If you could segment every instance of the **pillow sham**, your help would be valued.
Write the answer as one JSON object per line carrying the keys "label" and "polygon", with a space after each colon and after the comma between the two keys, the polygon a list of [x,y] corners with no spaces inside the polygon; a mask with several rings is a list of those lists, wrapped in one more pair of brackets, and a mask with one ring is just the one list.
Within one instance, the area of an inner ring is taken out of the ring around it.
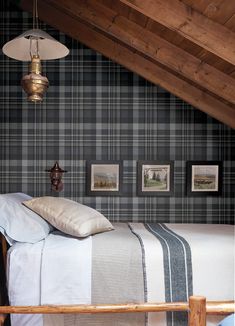
{"label": "pillow sham", "polygon": [[38,215],[30,210],[26,207],[22,205],[23,201],[33,198],[23,193],[10,193],[6,194],[0,194],[0,232],[3,234],[10,245],[17,241],[22,242],[35,243],[45,238],[49,234],[51,227],[47,222]]}
{"label": "pillow sham", "polygon": [[23,204],[34,211],[50,223],[56,228],[65,233],[77,237],[85,237],[93,234],[111,230],[114,229],[112,225],[104,215],[92,208],[87,206],[65,198],[45,196],[45,197],[34,198],[28,201],[24,201]]}

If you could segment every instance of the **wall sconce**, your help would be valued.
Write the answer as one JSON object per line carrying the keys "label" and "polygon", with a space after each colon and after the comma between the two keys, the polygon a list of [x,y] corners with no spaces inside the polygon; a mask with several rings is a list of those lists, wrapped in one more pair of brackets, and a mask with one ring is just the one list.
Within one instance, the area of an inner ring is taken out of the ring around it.
{"label": "wall sconce", "polygon": [[58,192],[62,191],[63,190],[63,186],[62,179],[63,173],[68,172],[65,170],[61,169],[57,161],[56,161],[54,165],[51,169],[47,170],[46,171],[46,172],[50,172],[49,176],[51,180],[51,190]]}

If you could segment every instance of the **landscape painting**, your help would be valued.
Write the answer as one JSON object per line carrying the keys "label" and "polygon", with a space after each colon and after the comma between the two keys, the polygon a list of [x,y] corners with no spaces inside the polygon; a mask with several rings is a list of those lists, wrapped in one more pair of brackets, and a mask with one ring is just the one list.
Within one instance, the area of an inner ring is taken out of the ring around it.
{"label": "landscape painting", "polygon": [[164,163],[153,161],[148,162],[142,161],[138,161],[138,183],[137,188],[138,194],[143,196],[154,195],[170,195],[172,191],[173,175],[173,162],[162,162]]}
{"label": "landscape painting", "polygon": [[143,165],[142,168],[142,191],[169,191],[169,172],[170,166],[162,165],[150,166],[152,165]]}
{"label": "landscape painting", "polygon": [[222,161],[187,161],[187,194],[194,196],[201,196],[205,195],[212,196],[216,196],[221,195],[222,191]]}
{"label": "landscape painting", "polygon": [[218,168],[220,168],[216,165],[192,165],[192,191],[218,191]]}
{"label": "landscape painting", "polygon": [[119,187],[119,165],[114,165],[108,164],[98,165],[94,164],[93,166],[92,164],[91,175],[92,179],[91,180],[91,190],[94,191],[102,191],[106,190],[111,191],[118,191]]}
{"label": "landscape painting", "polygon": [[87,164],[87,195],[109,196],[113,196],[120,194],[121,188],[122,169],[122,165],[120,161],[88,161]]}

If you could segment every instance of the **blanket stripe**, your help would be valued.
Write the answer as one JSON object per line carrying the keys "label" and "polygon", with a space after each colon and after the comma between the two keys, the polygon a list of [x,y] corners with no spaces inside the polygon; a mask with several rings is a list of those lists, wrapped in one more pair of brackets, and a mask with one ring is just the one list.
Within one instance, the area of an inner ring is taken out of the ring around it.
{"label": "blanket stripe", "polygon": [[162,228],[163,228],[181,242],[183,247],[184,253],[184,260],[186,276],[186,288],[185,290],[187,294],[186,299],[188,302],[189,296],[191,296],[193,293],[193,288],[192,275],[193,277],[192,268],[192,261],[191,250],[189,245],[187,241],[181,236],[176,233],[170,229],[164,224],[161,224]]}
{"label": "blanket stripe", "polygon": [[[92,241],[92,263],[91,286],[91,304],[124,303],[134,302],[138,303],[144,301],[144,291],[143,260],[141,248],[139,241],[131,231],[126,223],[116,223],[114,230],[110,232],[98,233],[91,237]],[[75,315],[72,317],[68,315],[64,316],[65,326],[77,326],[81,325],[86,326],[144,326],[146,321],[146,313],[133,314],[127,313],[114,313],[116,314],[80,315]]]}
{"label": "blanket stripe", "polygon": [[[161,243],[163,251],[165,282],[165,294],[166,302],[183,301],[187,301],[189,296],[192,294],[192,264],[190,248],[186,240],[181,237],[172,231],[163,224],[145,224],[146,229],[150,231],[159,241]],[[187,325],[187,313],[181,312],[168,312],[167,315],[167,326],[182,326]]]}
{"label": "blanket stripe", "polygon": [[[138,238],[141,248],[142,256],[142,260],[143,276],[144,294],[144,301],[147,302],[147,276],[146,271],[145,254],[145,250],[143,241],[140,235],[134,231],[134,230],[130,223],[128,223],[128,226],[132,233]],[[148,315],[146,312],[145,317],[145,325],[149,324],[148,323]]]}
{"label": "blanket stripe", "polygon": [[146,272],[145,255],[145,251],[143,241],[140,235],[135,232],[132,226],[131,226],[129,222],[128,225],[131,231],[138,239],[140,243],[142,255],[142,260],[143,274],[144,290],[144,301],[147,302],[147,283]]}

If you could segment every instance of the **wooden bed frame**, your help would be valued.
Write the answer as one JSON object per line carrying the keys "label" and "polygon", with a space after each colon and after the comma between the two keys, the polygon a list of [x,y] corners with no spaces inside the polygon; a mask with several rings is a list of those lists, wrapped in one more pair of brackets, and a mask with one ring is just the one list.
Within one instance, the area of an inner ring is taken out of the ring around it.
{"label": "wooden bed frame", "polygon": [[[207,302],[205,297],[199,296],[191,296],[188,302],[157,303],[142,303],[138,304],[134,303],[124,304],[113,304],[91,305],[66,305],[34,306],[9,306],[8,303],[7,297],[4,298],[4,305],[0,306],[0,326],[3,326],[7,315],[15,313],[20,314],[83,314],[87,313],[91,314],[106,313],[127,313],[148,312],[187,311],[189,316],[188,321],[188,326],[206,326],[206,315],[227,315],[235,312],[235,301],[220,301]],[[2,260],[6,271],[7,244],[5,238],[0,235],[1,241]]]}

